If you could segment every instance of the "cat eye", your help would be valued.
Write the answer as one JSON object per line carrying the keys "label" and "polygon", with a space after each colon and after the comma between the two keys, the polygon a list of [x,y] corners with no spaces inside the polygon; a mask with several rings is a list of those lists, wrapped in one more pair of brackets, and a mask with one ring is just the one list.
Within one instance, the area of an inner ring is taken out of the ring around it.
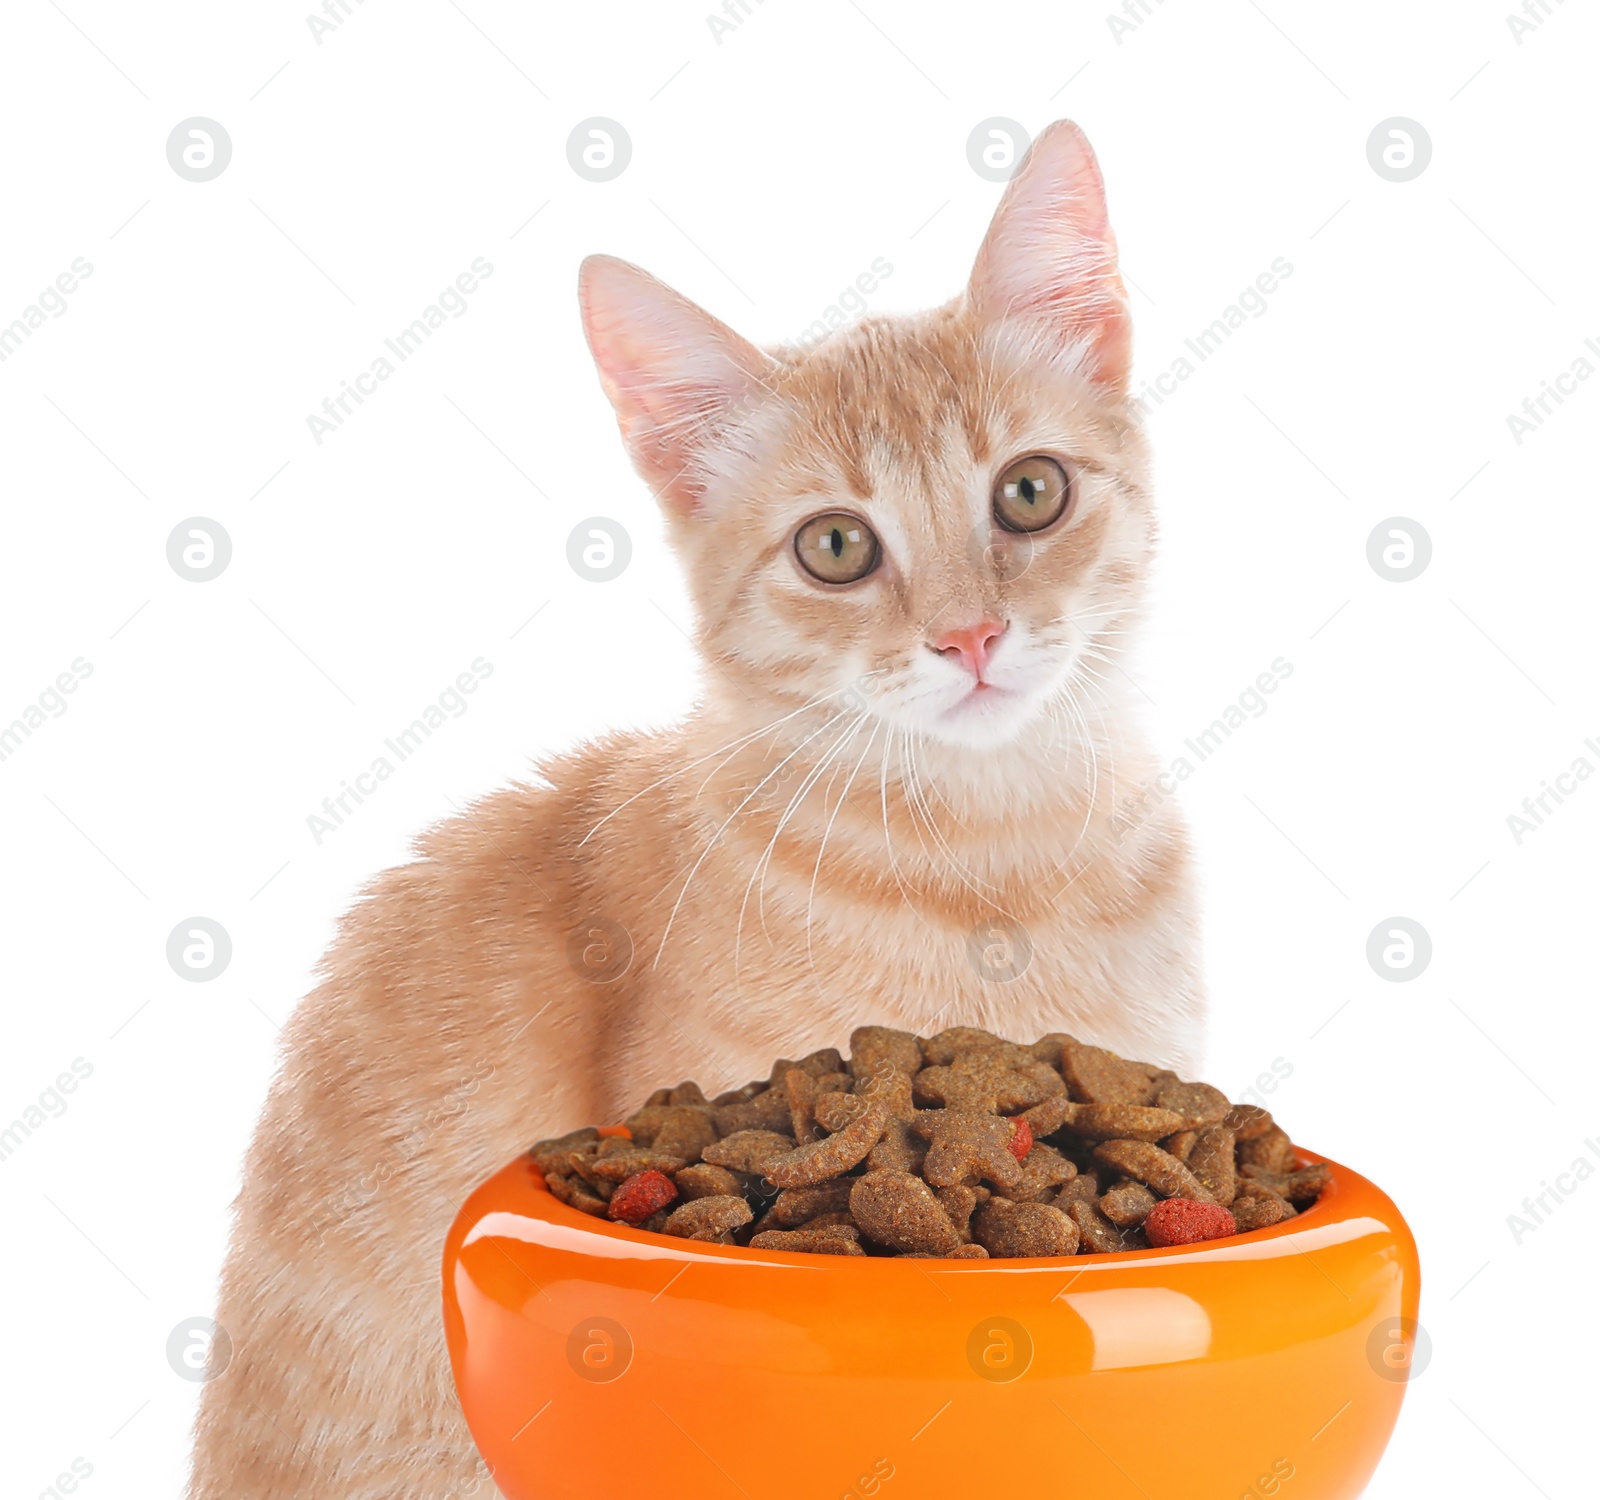
{"label": "cat eye", "polygon": [[818,516],[804,523],[795,534],[795,550],[802,567],[813,577],[827,584],[847,584],[865,577],[877,564],[880,550],[877,536],[858,516],[840,512]]}
{"label": "cat eye", "polygon": [[1068,509],[1072,494],[1072,479],[1059,462],[1044,455],[1033,455],[1013,462],[1000,475],[993,492],[992,508],[995,519],[1005,529],[1024,533],[1040,531],[1058,519]]}

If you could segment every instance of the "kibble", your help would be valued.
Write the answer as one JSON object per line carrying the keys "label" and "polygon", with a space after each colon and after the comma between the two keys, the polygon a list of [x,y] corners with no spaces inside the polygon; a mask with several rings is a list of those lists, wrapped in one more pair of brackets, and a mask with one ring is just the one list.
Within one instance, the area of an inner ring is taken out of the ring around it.
{"label": "kibble", "polygon": [[638,1225],[677,1199],[678,1191],[672,1180],[658,1170],[651,1169],[640,1172],[627,1178],[617,1187],[609,1201],[608,1209],[611,1219]]}
{"label": "kibble", "polygon": [[857,1179],[849,1197],[849,1212],[865,1238],[885,1248],[902,1253],[949,1254],[961,1247],[961,1235],[927,1183],[909,1172],[875,1171]]}
{"label": "kibble", "polygon": [[1238,1232],[1236,1221],[1228,1209],[1215,1203],[1173,1197],[1156,1204],[1145,1218],[1143,1228],[1150,1245],[1161,1247],[1197,1243],[1207,1240],[1226,1237]]}
{"label": "kibble", "polygon": [[529,1155],[553,1197],[577,1211],[639,1230],[710,1244],[809,1254],[956,1260],[1119,1254],[1271,1229],[1315,1205],[1332,1176],[1326,1163],[1303,1164],[1282,1127],[1258,1104],[1231,1104],[1218,1089],[1056,1032],[1025,1046],[976,1027],[952,1027],[925,1039],[895,1028],[868,1025],[853,1033],[848,1060],[834,1047],[776,1061],[767,1076],[709,1098],[693,1079],[653,1092],[619,1129],[582,1128],[536,1144]]}
{"label": "kibble", "polygon": [[727,1195],[702,1197],[683,1204],[672,1212],[663,1223],[662,1232],[687,1239],[732,1243],[732,1231],[752,1221],[753,1213],[742,1196]]}
{"label": "kibble", "polygon": [[993,1197],[973,1215],[972,1238],[986,1249],[991,1257],[1009,1258],[1070,1256],[1077,1251],[1079,1236],[1077,1227],[1068,1216],[1052,1206],[1036,1203],[1019,1203]]}

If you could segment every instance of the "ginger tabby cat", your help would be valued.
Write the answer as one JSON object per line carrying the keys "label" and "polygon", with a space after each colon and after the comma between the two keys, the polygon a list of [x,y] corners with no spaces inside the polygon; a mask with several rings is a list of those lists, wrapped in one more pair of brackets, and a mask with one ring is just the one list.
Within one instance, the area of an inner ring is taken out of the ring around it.
{"label": "ginger tabby cat", "polygon": [[1169,803],[1132,828],[1113,820],[1113,787],[1147,783],[1156,773],[1114,661],[1140,613],[1155,531],[1139,412],[1129,394],[1130,330],[1099,171],[1082,132],[1064,121],[1042,132],[1006,190],[963,295],[925,315],[869,317],[809,347],[761,350],[638,268],[603,256],[584,262],[579,295],[589,342],[636,468],[661,501],[692,585],[707,672],[704,700],[671,732],[619,734],[541,764],[538,784],[509,787],[423,837],[418,859],[380,877],[346,918],[317,985],[286,1028],[284,1060],[251,1148],[216,1317],[232,1338],[232,1364],[202,1390],[190,1500],[457,1500],[496,1494],[458,1411],[442,1339],[438,1261],[448,1224],[469,1190],[538,1136],[625,1115],[663,1078],[695,1077],[714,1093],[871,1022],[922,1032],[967,1023],[1025,1038],[1056,1029],[1194,1074],[1203,1040],[1204,1005],[1188,842]]}

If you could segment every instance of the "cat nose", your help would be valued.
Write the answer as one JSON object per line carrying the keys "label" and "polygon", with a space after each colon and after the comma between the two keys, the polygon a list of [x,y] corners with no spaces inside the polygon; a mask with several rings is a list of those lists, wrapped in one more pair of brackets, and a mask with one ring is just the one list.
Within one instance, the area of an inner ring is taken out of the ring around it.
{"label": "cat nose", "polygon": [[1004,623],[990,616],[985,616],[975,623],[943,632],[933,643],[934,649],[952,661],[957,661],[981,681],[995,642],[1002,636],[1006,628]]}

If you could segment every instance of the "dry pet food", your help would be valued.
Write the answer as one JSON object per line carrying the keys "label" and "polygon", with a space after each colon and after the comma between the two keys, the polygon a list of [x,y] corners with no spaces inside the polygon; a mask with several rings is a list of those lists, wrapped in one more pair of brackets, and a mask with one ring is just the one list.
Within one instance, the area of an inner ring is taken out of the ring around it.
{"label": "dry pet food", "polygon": [[1301,1165],[1287,1134],[1259,1105],[1234,1105],[1216,1088],[1054,1032],[1027,1047],[973,1027],[953,1027],[929,1038],[871,1025],[853,1033],[848,1060],[832,1047],[775,1063],[768,1077],[708,1099],[694,1081],[658,1090],[617,1130],[582,1129],[535,1144],[530,1154],[554,1197],[579,1211],[644,1230],[696,1241],[812,1254],[957,1259],[1064,1257],[1191,1244],[1272,1227],[1314,1204],[1330,1177],[1326,1164]]}

